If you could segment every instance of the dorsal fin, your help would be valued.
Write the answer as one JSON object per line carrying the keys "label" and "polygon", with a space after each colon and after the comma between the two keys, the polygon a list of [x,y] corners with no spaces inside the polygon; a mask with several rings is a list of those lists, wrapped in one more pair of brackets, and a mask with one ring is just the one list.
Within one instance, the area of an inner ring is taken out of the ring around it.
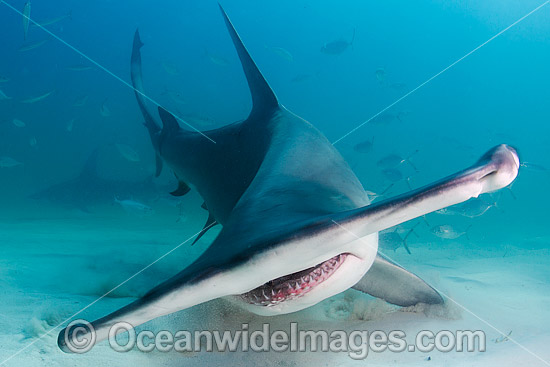
{"label": "dorsal fin", "polygon": [[161,135],[169,134],[174,132],[180,129],[180,127],[175,117],[170,113],[162,107],[159,106],[158,109],[159,115],[163,123],[162,132],[161,130]]}
{"label": "dorsal fin", "polygon": [[228,17],[223,8],[219,5],[227,27],[234,45],[238,54],[244,72],[248,83],[251,94],[253,107],[250,115],[253,116],[261,115],[272,111],[278,107],[278,101],[273,91],[250,56]]}

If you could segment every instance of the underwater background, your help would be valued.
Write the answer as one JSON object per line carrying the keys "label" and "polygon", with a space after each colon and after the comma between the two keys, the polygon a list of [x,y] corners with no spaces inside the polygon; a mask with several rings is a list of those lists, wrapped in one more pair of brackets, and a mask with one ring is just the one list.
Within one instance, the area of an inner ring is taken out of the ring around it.
{"label": "underwater background", "polygon": [[[282,366],[320,365],[341,366],[365,364],[378,365],[548,365],[550,270],[550,229],[548,221],[550,170],[550,5],[541,8],[375,118],[370,118],[545,2],[541,1],[276,1],[226,1],[222,3],[256,63],[285,107],[314,124],[338,149],[375,200],[391,197],[434,181],[474,163],[488,149],[503,142],[517,148],[523,165],[512,187],[480,198],[475,207],[459,207],[400,225],[395,231],[407,238],[408,253],[400,241],[379,245],[393,258],[464,305],[494,328],[457,306],[440,314],[402,312],[352,290],[298,313],[273,318],[275,324],[297,319],[314,328],[382,328],[435,329],[482,328],[487,332],[488,351],[484,353],[430,353],[411,353],[370,355],[366,361],[352,361],[347,355],[315,353],[194,353],[115,353],[102,344],[86,355],[66,355],[57,349],[54,327],[200,230],[207,216],[196,191],[180,199],[169,195],[177,182],[168,168],[156,179],[154,153],[130,84],[130,56],[134,31],[139,27],[142,41],[143,73],[146,95],[202,131],[245,119],[251,107],[250,96],[237,56],[215,1],[31,1],[30,18],[61,38],[62,42],[31,23],[25,38],[22,15],[0,2],[0,307],[0,365],[194,365],[259,364]],[[220,230],[216,227],[193,246],[184,245],[79,314],[92,320],[125,305],[194,261]],[[155,327],[232,328],[244,321],[259,324],[266,321],[217,300],[152,322]],[[497,328],[517,340],[499,342]],[[24,11],[25,1],[5,1],[19,11]],[[451,229],[453,235],[441,234],[441,228]],[[107,72],[73,48],[105,67]],[[343,48],[330,48],[339,41]]]}

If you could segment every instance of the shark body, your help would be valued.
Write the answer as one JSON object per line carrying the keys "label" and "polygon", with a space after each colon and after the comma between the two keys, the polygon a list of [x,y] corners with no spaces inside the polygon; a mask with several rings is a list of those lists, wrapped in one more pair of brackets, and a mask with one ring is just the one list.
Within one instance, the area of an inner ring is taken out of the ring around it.
{"label": "shark body", "polygon": [[[346,162],[319,130],[281,105],[244,46],[223,9],[222,14],[242,65],[251,92],[253,107],[247,120],[203,133],[216,143],[206,140],[201,133],[180,128],[174,116],[159,107],[162,128],[147,110],[143,99],[139,32],[135,35],[132,57],[132,73],[137,99],[158,158],[173,171],[181,185],[174,195],[183,195],[192,187],[201,195],[210,214],[205,230],[216,224],[223,225],[222,230],[207,250],[192,264],[136,301],[92,323],[96,343],[108,337],[109,329],[117,322],[124,321],[135,327],[148,321],[222,296],[259,315],[273,315],[301,310],[352,287],[398,305],[407,306],[419,303],[439,304],[444,300],[435,290],[415,275],[378,255],[378,232],[408,220],[506,186],[514,180],[518,173],[519,159],[515,150],[507,145],[500,145],[490,150],[472,166],[435,183],[391,199],[371,204],[361,184]],[[64,330],[59,333],[58,344],[63,351],[71,352],[65,341],[76,329]],[[80,330],[79,338],[91,337]]]}

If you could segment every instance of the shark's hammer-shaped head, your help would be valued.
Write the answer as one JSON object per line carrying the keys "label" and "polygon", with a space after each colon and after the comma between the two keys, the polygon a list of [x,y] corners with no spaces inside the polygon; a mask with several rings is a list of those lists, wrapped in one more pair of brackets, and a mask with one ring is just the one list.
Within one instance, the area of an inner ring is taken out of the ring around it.
{"label": "shark's hammer-shaped head", "polygon": [[[269,247],[242,268],[248,274],[254,274],[254,280],[270,279],[249,291],[228,297],[253,313],[264,315],[272,315],[297,311],[308,307],[354,286],[367,272],[375,260],[378,246],[378,233],[373,231],[383,229],[388,226],[381,224],[380,228],[366,229],[369,218],[358,213],[362,211],[371,212],[371,223],[375,225],[377,217],[376,212],[382,213],[389,204],[382,203],[342,214],[321,218],[316,222],[302,228],[295,236]],[[457,200],[455,192],[465,191],[471,197],[497,190],[509,185],[517,177],[519,166],[519,159],[515,148],[503,144],[495,147],[483,155],[471,168],[451,176],[436,186],[441,191],[434,195],[428,195],[417,205],[425,210],[427,205],[441,206],[446,204],[443,199]],[[422,194],[412,194],[411,197],[422,198]],[[402,210],[406,216],[410,210]],[[404,203],[400,209],[408,207]],[[379,218],[389,214],[383,213]]]}
{"label": "shark's hammer-shaped head", "polygon": [[514,181],[518,174],[520,163],[519,157],[516,149],[508,145],[503,144],[493,148],[486,153],[479,159],[478,164],[482,165],[489,164],[493,169],[488,171],[480,180],[483,185],[482,192],[490,192],[498,190],[509,185]]}

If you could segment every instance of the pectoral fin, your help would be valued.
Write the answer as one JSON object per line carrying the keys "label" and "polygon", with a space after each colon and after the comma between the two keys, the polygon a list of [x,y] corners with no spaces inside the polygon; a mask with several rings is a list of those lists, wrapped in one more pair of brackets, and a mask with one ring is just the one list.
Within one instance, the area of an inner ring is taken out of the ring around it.
{"label": "pectoral fin", "polygon": [[405,307],[415,305],[419,303],[434,304],[439,304],[444,302],[440,294],[433,288],[417,276],[410,272],[378,255],[375,260],[372,266],[365,275],[353,288],[396,305]]}

